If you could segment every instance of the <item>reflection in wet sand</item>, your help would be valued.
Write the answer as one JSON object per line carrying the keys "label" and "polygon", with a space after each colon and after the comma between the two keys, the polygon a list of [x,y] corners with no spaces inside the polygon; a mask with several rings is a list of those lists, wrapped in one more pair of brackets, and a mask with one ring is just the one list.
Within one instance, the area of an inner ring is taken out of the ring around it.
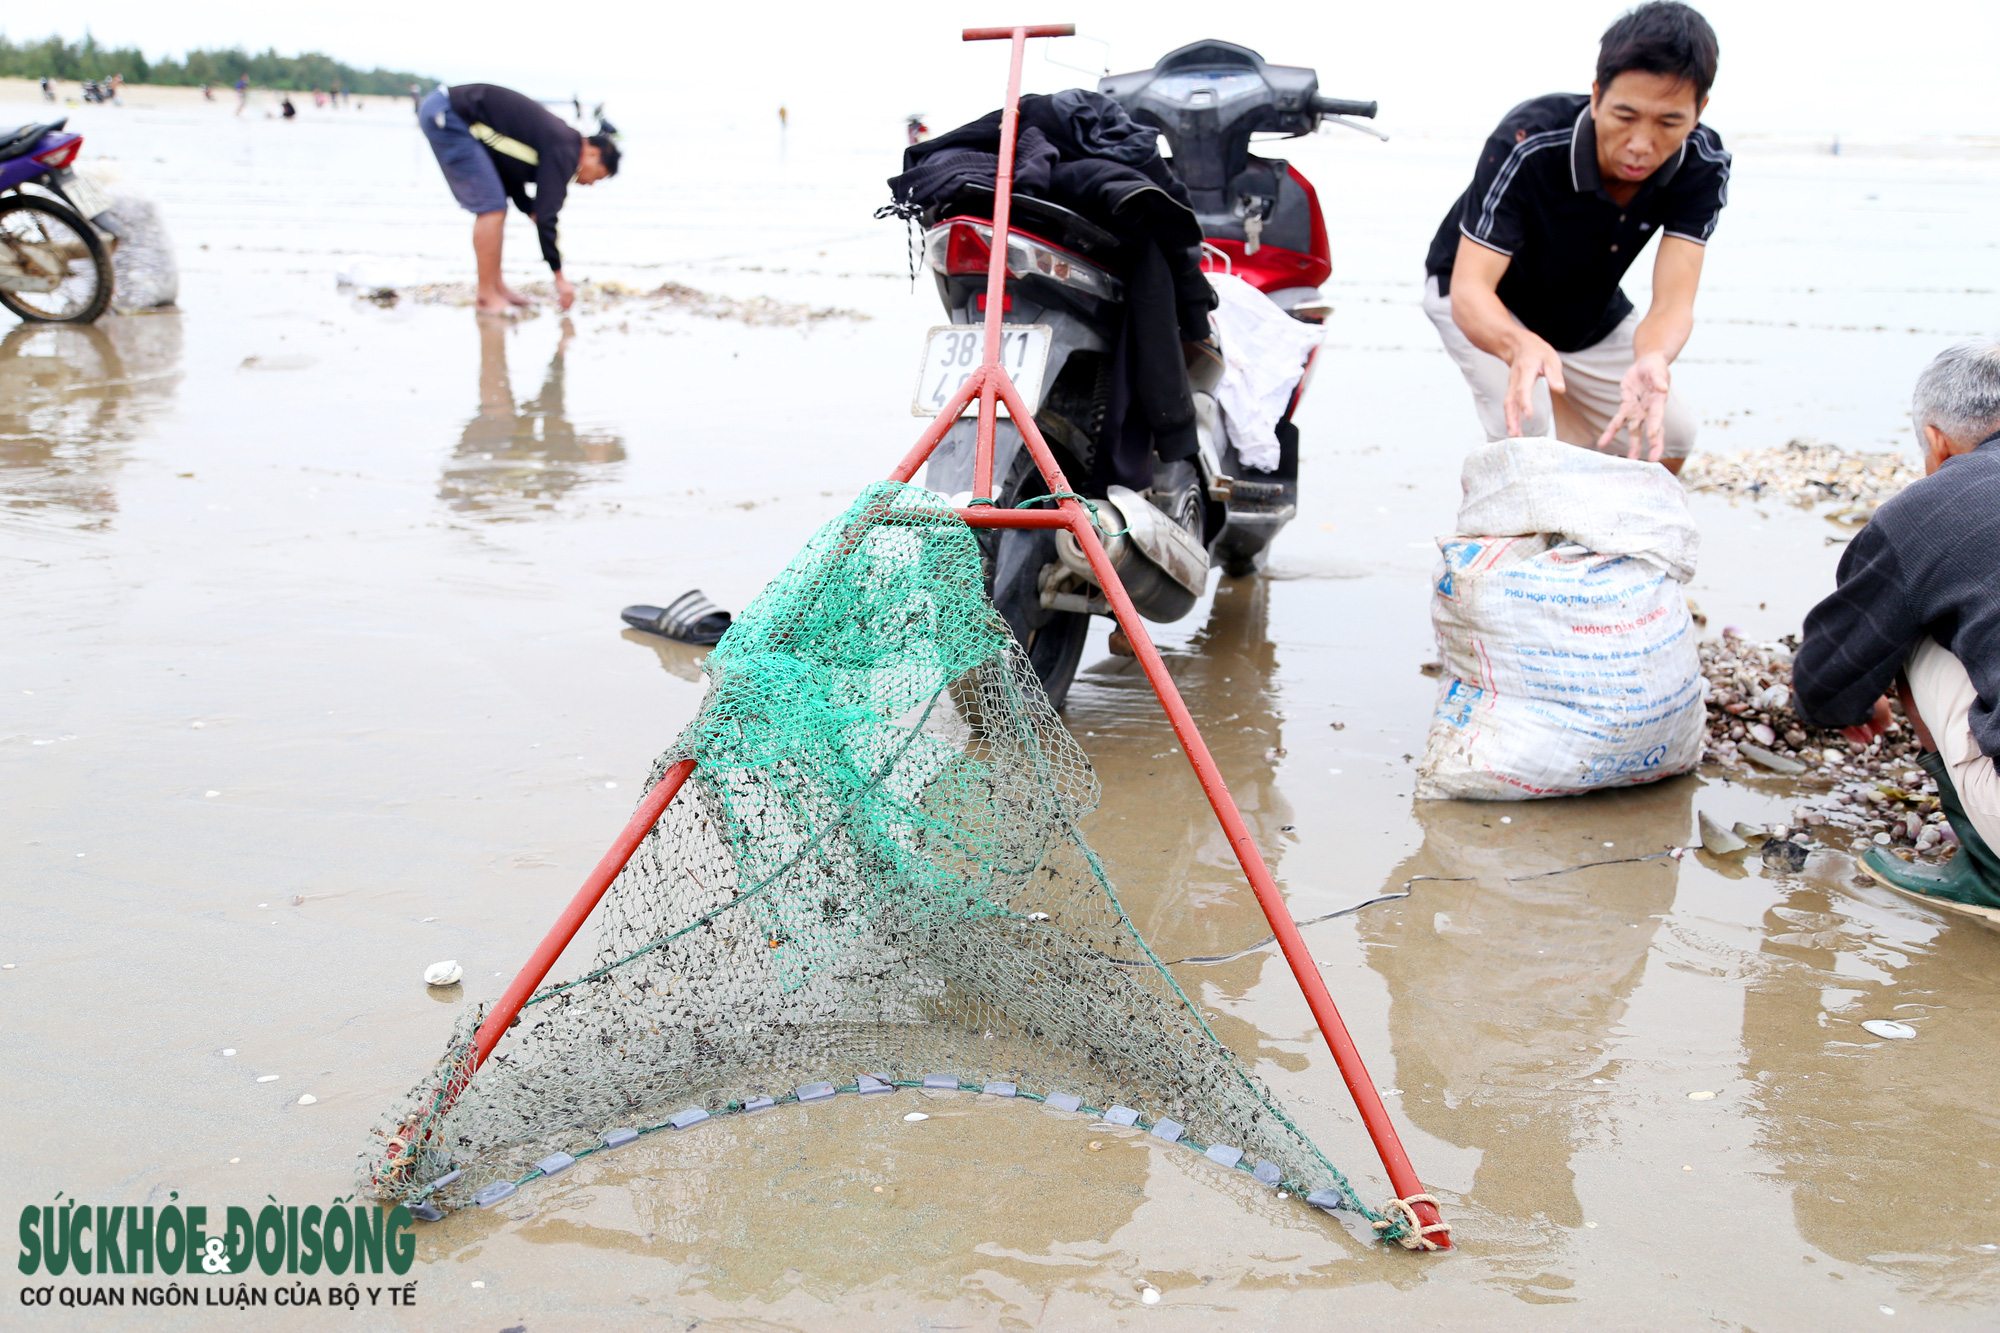
{"label": "reflection in wet sand", "polygon": [[[663,1285],[689,1300],[774,1305],[797,1295],[831,1301],[858,1290],[896,1287],[919,1299],[948,1301],[970,1295],[993,1315],[1022,1313],[1014,1299],[1027,1293],[968,1292],[964,1261],[977,1251],[1040,1294],[1073,1278],[1080,1259],[1062,1259],[1065,1250],[1103,1248],[1144,1201],[1152,1150],[1135,1131],[1092,1131],[1086,1118],[983,1095],[906,1092],[878,1099],[842,1098],[816,1107],[787,1107],[652,1138],[524,1190],[503,1209],[460,1212],[424,1237],[445,1252],[457,1252],[510,1228],[532,1243],[576,1245],[643,1256],[674,1268]],[[1246,1190],[1216,1168],[1217,1188]],[[914,1125],[902,1117],[919,1109],[930,1118]]]}
{"label": "reflection in wet sand", "polygon": [[577,429],[567,416],[565,357],[576,331],[570,319],[562,320],[562,333],[537,396],[516,404],[508,369],[506,339],[513,326],[506,320],[483,317],[477,320],[480,342],[479,410],[465,425],[460,442],[442,476],[438,495],[455,509],[494,519],[521,518],[552,509],[572,489],[595,478],[602,465],[622,462],[626,456],[622,438],[613,432]]}
{"label": "reflection in wet sand", "polygon": [[[1743,1034],[1761,1144],[1791,1188],[1792,1213],[1801,1236],[1837,1260],[1883,1265],[1926,1301],[1990,1301],[2000,1230],[1992,1141],[2000,1122],[2000,1071],[1981,1053],[1990,1045],[2000,1001],[1993,933],[1856,882],[1851,861],[1835,853],[1815,858],[1806,882],[1794,882],[1765,915],[1760,971],[1746,997]],[[1915,1040],[1881,1040],[1859,1028],[1861,1020],[1897,1019],[1918,1028]]]}
{"label": "reflection in wet sand", "polygon": [[121,447],[172,402],[180,377],[182,326],[178,312],[108,318],[95,325],[19,324],[0,338],[0,490],[10,519],[36,519],[85,528],[105,526],[118,507],[112,477],[124,457]]}
{"label": "reflection in wet sand", "polygon": [[624,640],[650,649],[656,654],[663,669],[675,677],[699,685],[704,679],[702,666],[713,647],[687,644],[655,634],[628,628],[619,635]]}
{"label": "reflection in wet sand", "polygon": [[[1100,810],[1086,831],[1106,858],[1146,867],[1146,884],[1121,883],[1121,895],[1142,933],[1163,958],[1230,953],[1267,932],[1237,863],[1191,772],[1151,687],[1133,659],[1114,656],[1081,672],[1064,719],[1085,744],[1104,790]],[[1277,651],[1268,629],[1269,583],[1261,578],[1220,582],[1207,623],[1181,648],[1163,652],[1182,697],[1200,701],[1203,736],[1257,843],[1276,871],[1295,815],[1278,782],[1276,765],[1284,746],[1284,722],[1273,688]]]}
{"label": "reflection in wet sand", "polygon": [[[1086,747],[1103,788],[1102,801],[1085,831],[1112,871],[1121,901],[1144,937],[1163,960],[1224,957],[1269,936],[1270,929],[1146,679],[1132,658],[1112,657],[1080,673],[1064,719]],[[1203,736],[1266,861],[1283,883],[1283,854],[1293,843],[1294,811],[1279,782],[1285,723],[1274,689],[1278,651],[1269,632],[1269,580],[1221,580],[1208,619],[1184,647],[1163,652],[1183,697],[1201,701]],[[1234,1013],[1273,966],[1283,987],[1293,985],[1274,950],[1263,950],[1219,963],[1175,967],[1176,978],[1197,1000],[1216,1035],[1243,1059],[1298,1073],[1308,1058],[1291,1036],[1277,1039]]]}
{"label": "reflection in wet sand", "polygon": [[1559,1093],[1598,1072],[1642,974],[1661,916],[1673,906],[1680,862],[1664,858],[1547,874],[1590,862],[1655,853],[1684,840],[1698,783],[1684,778],[1641,789],[1559,801],[1517,803],[1419,802],[1415,810],[1426,832],[1424,845],[1391,874],[1390,892],[1414,876],[1449,877],[1456,882],[1419,881],[1411,898],[1361,913],[1359,931],[1371,967],[1386,980],[1402,1114],[1436,1138],[1483,1153],[1471,1192],[1489,1236],[1526,1249],[1544,1246],[1584,1220],[1570,1161],[1576,1148],[1599,1132],[1576,1099]]}

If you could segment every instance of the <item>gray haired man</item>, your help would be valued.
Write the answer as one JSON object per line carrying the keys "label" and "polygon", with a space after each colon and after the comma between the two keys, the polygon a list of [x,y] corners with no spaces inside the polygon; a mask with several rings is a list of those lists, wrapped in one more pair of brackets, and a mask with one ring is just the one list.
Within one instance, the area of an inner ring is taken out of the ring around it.
{"label": "gray haired man", "polygon": [[1851,740],[1865,744],[1891,725],[1887,690],[1895,685],[1924,752],[1920,762],[1938,785],[1940,803],[1961,848],[1941,869],[1907,864],[1880,847],[1863,854],[1861,867],[1879,882],[1904,892],[1964,904],[2000,921],[2000,729],[2000,342],[1980,340],[1957,344],[1939,355],[1918,377],[1912,410],[1928,474],[1882,506],[1841,557],[1837,589],[1810,613],[1793,671],[1799,715],[1820,726],[1843,728]]}

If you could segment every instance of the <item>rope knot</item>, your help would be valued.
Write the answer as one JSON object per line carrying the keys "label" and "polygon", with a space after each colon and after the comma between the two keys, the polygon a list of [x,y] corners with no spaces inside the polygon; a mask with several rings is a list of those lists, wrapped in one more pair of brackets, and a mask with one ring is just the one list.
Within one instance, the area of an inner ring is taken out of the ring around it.
{"label": "rope knot", "polygon": [[1405,1198],[1391,1198],[1384,1205],[1382,1211],[1389,1216],[1372,1224],[1376,1231],[1386,1231],[1399,1225],[1403,1232],[1395,1238],[1408,1250],[1438,1251],[1444,1247],[1430,1238],[1431,1233],[1443,1232],[1448,1236],[1451,1228],[1444,1220],[1425,1226],[1414,1209],[1416,1203],[1428,1203],[1437,1208],[1438,1202],[1430,1193],[1418,1193]]}

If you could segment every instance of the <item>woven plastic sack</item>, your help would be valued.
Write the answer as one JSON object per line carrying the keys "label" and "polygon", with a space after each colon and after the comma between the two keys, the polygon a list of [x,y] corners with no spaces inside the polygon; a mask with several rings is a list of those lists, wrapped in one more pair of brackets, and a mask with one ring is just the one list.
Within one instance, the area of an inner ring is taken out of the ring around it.
{"label": "woven plastic sack", "polygon": [[120,238],[112,256],[114,275],[113,307],[118,313],[128,313],[174,305],[178,298],[179,272],[171,236],[156,201],[127,189],[112,188],[110,216],[114,220]]}
{"label": "woven plastic sack", "polygon": [[1648,782],[1691,770],[1699,761],[1703,737],[1705,688],[1681,580],[1691,576],[1699,538],[1678,484],[1658,466],[1614,459],[1550,440],[1507,440],[1477,449],[1464,466],[1466,499],[1456,535],[1440,539],[1432,620],[1444,673],[1414,795],[1419,798],[1534,799]]}

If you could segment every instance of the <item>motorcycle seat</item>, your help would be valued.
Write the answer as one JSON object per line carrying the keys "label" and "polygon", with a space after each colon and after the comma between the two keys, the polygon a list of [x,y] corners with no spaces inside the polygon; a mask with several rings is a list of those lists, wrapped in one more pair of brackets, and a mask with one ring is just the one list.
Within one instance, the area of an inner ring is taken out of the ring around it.
{"label": "motorcycle seat", "polygon": [[0,131],[5,137],[0,140],[0,161],[12,160],[27,154],[48,134],[62,129],[66,125],[67,117],[54,122],[23,124],[11,132]]}
{"label": "motorcycle seat", "polygon": [[[1018,193],[1012,196],[1010,226],[1080,255],[1102,261],[1115,259],[1124,244],[1116,235],[1065,206],[1038,197]],[[932,210],[935,216],[924,219],[927,227],[946,217],[964,215],[991,219],[993,208],[993,192],[974,188],[961,190],[943,207]]]}

